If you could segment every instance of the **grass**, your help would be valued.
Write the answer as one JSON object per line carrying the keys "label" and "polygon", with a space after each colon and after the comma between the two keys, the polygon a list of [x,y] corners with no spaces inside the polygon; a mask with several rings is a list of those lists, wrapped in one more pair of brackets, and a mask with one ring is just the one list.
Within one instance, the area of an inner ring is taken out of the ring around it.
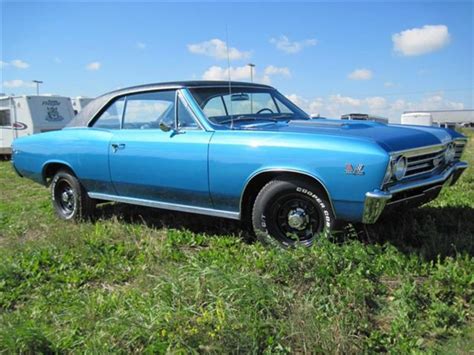
{"label": "grass", "polygon": [[458,184],[443,193],[437,200],[419,209],[402,214],[388,216],[362,233],[357,229],[349,228],[332,240],[321,239],[314,248],[287,251],[265,248],[242,235],[238,224],[230,221],[121,205],[105,205],[100,208],[100,221],[72,224],[58,221],[52,212],[48,190],[27,180],[16,177],[7,162],[0,163],[0,352],[50,353],[57,352],[121,353],[138,352],[244,352],[267,353],[305,352],[310,353],[403,352],[468,353],[474,349],[473,299],[474,279],[474,141],[473,136],[463,158],[472,164]]}

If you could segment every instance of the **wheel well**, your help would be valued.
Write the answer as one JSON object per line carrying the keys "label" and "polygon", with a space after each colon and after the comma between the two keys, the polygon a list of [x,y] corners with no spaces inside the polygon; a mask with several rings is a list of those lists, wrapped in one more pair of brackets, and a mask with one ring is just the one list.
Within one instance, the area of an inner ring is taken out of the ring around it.
{"label": "wheel well", "polygon": [[332,202],[324,185],[319,181],[313,177],[302,173],[279,171],[270,171],[261,173],[251,179],[246,186],[241,199],[241,220],[249,220],[251,216],[253,205],[257,196],[260,191],[267,183],[276,178],[286,178],[284,179],[298,178],[314,185],[324,196],[332,206]]}
{"label": "wheel well", "polygon": [[66,170],[75,175],[71,168],[65,164],[61,163],[48,163],[43,169],[43,174],[42,172],[43,180],[44,184],[47,186],[50,184],[55,174],[60,170]]}

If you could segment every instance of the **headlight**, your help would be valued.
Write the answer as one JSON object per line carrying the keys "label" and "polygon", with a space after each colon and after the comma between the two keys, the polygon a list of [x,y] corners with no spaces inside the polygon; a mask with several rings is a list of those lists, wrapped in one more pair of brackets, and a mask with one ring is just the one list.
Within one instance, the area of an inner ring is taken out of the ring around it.
{"label": "headlight", "polygon": [[445,153],[445,159],[446,163],[449,163],[454,160],[455,154],[455,145],[454,143],[450,143],[447,147]]}
{"label": "headlight", "polygon": [[393,174],[397,180],[401,180],[405,176],[407,169],[407,161],[405,157],[403,156],[399,156],[396,160],[393,167]]}

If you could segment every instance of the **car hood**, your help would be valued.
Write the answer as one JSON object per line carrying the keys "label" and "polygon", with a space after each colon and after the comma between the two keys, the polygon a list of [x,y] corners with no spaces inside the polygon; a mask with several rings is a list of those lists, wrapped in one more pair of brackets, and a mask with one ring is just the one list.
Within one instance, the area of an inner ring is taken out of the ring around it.
{"label": "car hood", "polygon": [[420,126],[393,125],[369,121],[327,120],[311,119],[313,120],[293,120],[288,122],[275,124],[258,124],[242,126],[241,129],[251,129],[289,132],[310,133],[321,135],[341,136],[356,137],[374,141],[387,151],[392,152],[439,144],[444,144],[455,138],[463,136],[454,131],[441,128]]}

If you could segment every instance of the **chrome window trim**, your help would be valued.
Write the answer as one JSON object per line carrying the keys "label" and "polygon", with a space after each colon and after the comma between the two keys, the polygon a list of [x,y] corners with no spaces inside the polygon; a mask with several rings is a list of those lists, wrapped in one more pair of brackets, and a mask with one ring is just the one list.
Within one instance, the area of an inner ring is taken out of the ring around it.
{"label": "chrome window trim", "polygon": [[[182,130],[196,131],[197,130],[206,130],[205,128],[200,121],[195,112],[193,108],[186,97],[183,89],[179,89],[178,91],[177,89],[177,96],[178,96],[176,104],[176,111],[177,129]],[[181,100],[191,114],[195,122],[197,123],[198,127],[196,128],[185,128],[179,129],[178,126],[179,122],[178,111],[178,100]]]}
{"label": "chrome window trim", "polygon": [[117,202],[143,206],[189,213],[194,213],[238,220],[240,219],[240,213],[238,212],[229,211],[212,209],[212,208],[199,207],[187,205],[163,202],[144,199],[121,196],[99,193],[89,192],[88,194],[90,198]]}
{"label": "chrome window trim", "polygon": [[91,119],[87,123],[85,126],[92,129],[91,123],[95,121],[105,108],[118,99],[122,97],[126,97],[133,94],[145,93],[162,91],[177,90],[184,88],[181,86],[171,85],[169,86],[165,86],[157,88],[156,87],[152,88],[138,88],[134,90],[132,89],[124,93],[118,93],[114,96],[113,96],[108,100],[93,114]]}
{"label": "chrome window trim", "polygon": [[184,87],[186,88],[181,88],[180,91],[183,95],[183,96],[190,106],[190,108],[193,113],[197,119],[197,120],[204,129],[204,130],[212,132],[215,131],[211,125],[209,123],[204,113],[192,95],[189,91],[188,88]]}

